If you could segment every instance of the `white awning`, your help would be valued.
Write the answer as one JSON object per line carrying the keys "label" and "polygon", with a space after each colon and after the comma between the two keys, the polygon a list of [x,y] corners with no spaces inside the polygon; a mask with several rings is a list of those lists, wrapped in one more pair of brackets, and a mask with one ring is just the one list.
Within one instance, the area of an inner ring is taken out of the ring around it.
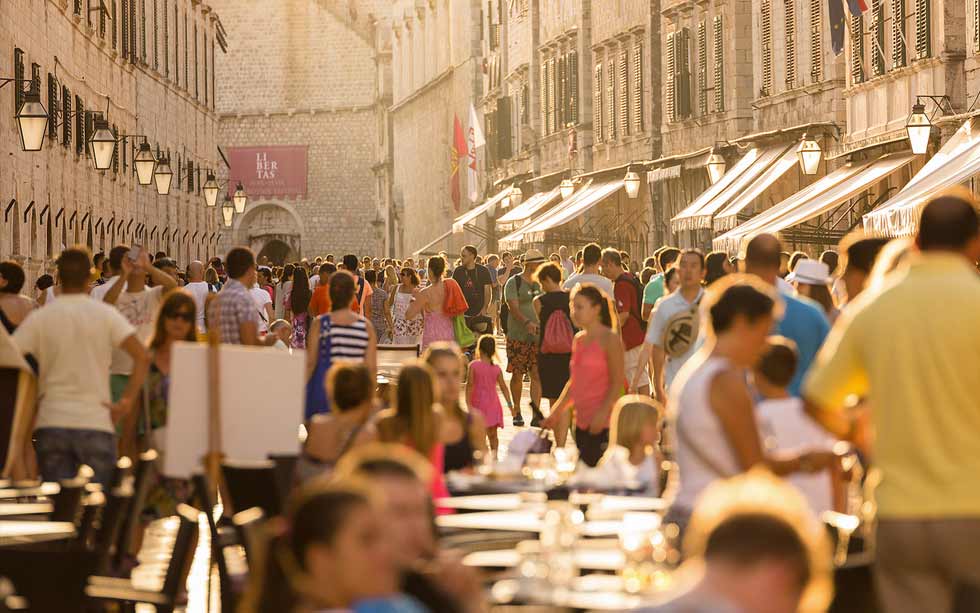
{"label": "white awning", "polygon": [[964,182],[980,172],[980,118],[974,118],[966,121],[949,140],[910,181],[903,189],[877,209],[864,216],[863,221],[865,229],[869,232],[891,236],[906,236],[914,234],[917,228],[922,207],[932,198],[944,190]]}
{"label": "white awning", "polygon": [[530,242],[539,242],[544,240],[544,232],[572,221],[580,216],[600,202],[613,194],[623,187],[624,181],[620,180],[599,184],[592,187],[583,196],[561,210],[553,209],[544,215],[542,219],[535,223],[533,228],[523,228],[525,239]]}
{"label": "white awning", "polygon": [[501,249],[515,249],[519,247],[524,238],[525,233],[533,230],[538,224],[543,222],[552,215],[573,205],[583,198],[593,190],[593,179],[587,179],[577,191],[547,211],[523,225],[506,236],[498,240],[498,244]]}
{"label": "white awning", "polygon": [[559,187],[547,192],[540,192],[533,195],[521,204],[500,217],[496,220],[497,224],[511,224],[526,221],[560,197],[561,193]]}
{"label": "white awning", "polygon": [[892,174],[914,159],[912,154],[888,154],[873,162],[857,164],[849,163],[746,222],[713,240],[713,248],[731,253],[740,250],[745,242],[761,233],[774,233],[805,222],[827,212]]}
{"label": "white awning", "polygon": [[464,226],[492,208],[506,197],[513,186],[508,186],[486,201],[479,205],[471,209],[454,220],[451,232],[458,233],[463,231]]}
{"label": "white awning", "polygon": [[726,207],[714,216],[712,224],[713,228],[716,232],[722,232],[735,227],[738,223],[738,214],[744,210],[775,182],[788,172],[788,171],[799,164],[794,146],[790,148],[770,166],[754,181],[740,193],[732,199]]}
{"label": "white awning", "polygon": [[675,165],[651,170],[647,174],[647,180],[649,184],[652,184],[660,181],[677,178],[681,177],[681,164],[677,164]]}
{"label": "white awning", "polygon": [[714,184],[707,189],[680,213],[671,219],[671,226],[674,231],[712,228],[713,215],[724,208],[734,198],[750,185],[767,169],[783,155],[792,146],[783,144],[762,149],[752,148]]}

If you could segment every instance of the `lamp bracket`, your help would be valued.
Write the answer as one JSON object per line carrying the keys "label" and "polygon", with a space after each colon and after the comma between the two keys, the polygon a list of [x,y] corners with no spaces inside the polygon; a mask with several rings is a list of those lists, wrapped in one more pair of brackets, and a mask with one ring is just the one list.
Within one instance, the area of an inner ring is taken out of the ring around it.
{"label": "lamp bracket", "polygon": [[941,112],[943,116],[956,114],[952,107],[950,99],[948,95],[916,95],[916,104],[922,104],[921,99],[930,100],[935,106],[929,120],[931,121],[935,118],[937,111]]}

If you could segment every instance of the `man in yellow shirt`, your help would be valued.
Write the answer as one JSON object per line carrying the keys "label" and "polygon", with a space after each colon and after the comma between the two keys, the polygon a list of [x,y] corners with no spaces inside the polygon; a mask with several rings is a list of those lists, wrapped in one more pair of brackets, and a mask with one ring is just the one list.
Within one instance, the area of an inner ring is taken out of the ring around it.
{"label": "man in yellow shirt", "polygon": [[864,293],[844,311],[817,357],[802,390],[812,416],[838,436],[853,435],[843,406],[850,396],[868,397],[875,434],[873,460],[883,476],[877,492],[878,516],[876,584],[884,611],[951,611],[956,585],[980,585],[980,486],[980,332],[980,277],[973,265],[980,256],[980,223],[971,193],[958,191],[935,198],[923,210],[916,243],[919,252],[909,256],[909,264],[891,274],[880,291]]}

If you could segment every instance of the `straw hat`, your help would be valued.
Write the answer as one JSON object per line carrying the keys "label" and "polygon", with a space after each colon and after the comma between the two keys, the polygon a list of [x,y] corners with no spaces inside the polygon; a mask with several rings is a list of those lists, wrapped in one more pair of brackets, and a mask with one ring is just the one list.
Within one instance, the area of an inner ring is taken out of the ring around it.
{"label": "straw hat", "polygon": [[534,248],[532,248],[527,250],[524,257],[524,263],[528,264],[535,263],[541,263],[547,261],[547,259],[542,252]]}
{"label": "straw hat", "polygon": [[797,264],[795,270],[786,277],[786,280],[790,282],[796,282],[808,285],[829,285],[833,281],[830,275],[829,267],[824,263],[818,260],[806,259],[802,259]]}

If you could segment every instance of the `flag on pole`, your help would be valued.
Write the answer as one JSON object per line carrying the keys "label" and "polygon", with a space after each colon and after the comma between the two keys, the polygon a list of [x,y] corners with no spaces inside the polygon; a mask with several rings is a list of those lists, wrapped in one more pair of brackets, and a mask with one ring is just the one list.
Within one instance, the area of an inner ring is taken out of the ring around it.
{"label": "flag on pole", "polygon": [[451,165],[450,188],[454,211],[458,213],[460,209],[461,193],[459,171],[461,162],[468,154],[466,140],[460,120],[458,115],[454,115],[454,134],[453,143],[451,149]]}
{"label": "flag on pole", "polygon": [[477,167],[477,148],[485,145],[485,139],[479,125],[479,120],[475,108],[471,102],[469,118],[468,141],[468,168],[467,179],[470,202],[476,202],[479,198],[479,191]]}
{"label": "flag on pole", "polygon": [[831,43],[833,52],[837,57],[842,53],[844,48],[845,28],[845,18],[842,0],[828,0],[829,4],[829,21],[831,29]]}
{"label": "flag on pole", "polygon": [[866,0],[847,0],[848,5],[851,15],[855,17],[859,17],[869,10],[869,6]]}

